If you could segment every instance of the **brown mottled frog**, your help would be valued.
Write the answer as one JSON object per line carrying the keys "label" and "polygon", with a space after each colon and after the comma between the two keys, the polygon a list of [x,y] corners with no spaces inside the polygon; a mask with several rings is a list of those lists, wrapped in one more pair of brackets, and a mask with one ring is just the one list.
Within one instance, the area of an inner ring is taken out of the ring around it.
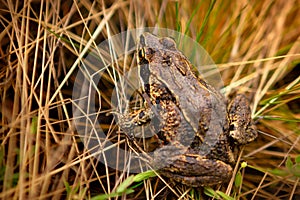
{"label": "brown mottled frog", "polygon": [[251,118],[251,112],[248,101],[243,94],[237,95],[229,104],[223,95],[203,79],[196,76],[192,69],[192,65],[188,59],[177,49],[175,41],[168,37],[164,37],[160,38],[146,32],[141,35],[137,47],[137,59],[140,79],[142,83],[144,103],[144,107],[136,112],[128,113],[121,117],[120,126],[125,132],[132,130],[134,126],[139,126],[150,125],[151,129],[156,135],[160,142],[157,148],[154,152],[152,164],[162,175],[178,182],[192,187],[207,186],[215,185],[229,180],[232,176],[233,166],[235,162],[233,152],[233,148],[239,145],[243,145],[252,141],[257,137],[257,132]]}

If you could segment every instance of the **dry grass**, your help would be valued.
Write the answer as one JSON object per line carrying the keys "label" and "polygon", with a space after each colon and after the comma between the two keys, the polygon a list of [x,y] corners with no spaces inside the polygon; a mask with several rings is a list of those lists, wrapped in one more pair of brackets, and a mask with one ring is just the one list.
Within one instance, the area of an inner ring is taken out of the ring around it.
{"label": "dry grass", "polygon": [[[242,183],[235,187],[232,181],[217,189],[236,199],[300,199],[300,159],[299,130],[300,118],[300,64],[300,5],[298,0],[256,1],[219,1],[215,3],[182,1],[141,1],[135,0],[121,1],[59,1],[49,0],[42,4],[38,1],[1,1],[0,12],[0,57],[1,123],[0,135],[1,141],[0,158],[1,199],[67,199],[87,199],[100,194],[116,194],[120,189],[119,185],[130,175],[124,170],[116,170],[108,167],[107,163],[98,163],[94,156],[104,150],[94,152],[84,148],[74,124],[72,105],[76,104],[76,99],[72,99],[72,92],[79,66],[86,54],[100,42],[111,36],[128,29],[144,27],[164,27],[184,33],[197,40],[207,50],[219,67],[224,82],[226,95],[237,92],[244,92],[252,101],[253,117],[257,122],[259,133],[258,139],[245,147],[241,155],[241,159],[247,161],[249,166],[240,170],[242,177]],[[106,134],[106,138],[97,138],[113,141],[116,146],[125,144],[124,138],[118,134],[111,112],[110,96],[117,79],[114,75],[130,67],[128,59],[118,67],[109,68],[97,91],[101,98],[96,101],[100,105],[98,115],[101,120],[101,126]],[[117,196],[130,199],[177,198],[185,199],[196,198],[199,194],[194,190],[180,186],[170,186],[156,177],[147,179],[130,194],[119,192]]]}

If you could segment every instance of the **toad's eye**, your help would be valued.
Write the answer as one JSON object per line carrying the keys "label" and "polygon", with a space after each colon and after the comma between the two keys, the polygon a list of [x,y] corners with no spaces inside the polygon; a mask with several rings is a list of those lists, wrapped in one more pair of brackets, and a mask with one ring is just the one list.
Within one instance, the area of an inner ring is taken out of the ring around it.
{"label": "toad's eye", "polygon": [[138,50],[138,53],[137,60],[139,64],[147,64],[148,62],[146,59],[146,55],[145,48],[142,48]]}
{"label": "toad's eye", "polygon": [[138,52],[138,57],[141,59],[145,58],[145,52],[144,48],[141,48]]}

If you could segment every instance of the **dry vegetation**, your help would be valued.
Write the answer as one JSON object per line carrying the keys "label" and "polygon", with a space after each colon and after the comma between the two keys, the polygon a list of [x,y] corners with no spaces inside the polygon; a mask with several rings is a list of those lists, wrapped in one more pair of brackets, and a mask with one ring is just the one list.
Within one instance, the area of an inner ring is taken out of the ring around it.
{"label": "dry vegetation", "polygon": [[[87,0],[75,1],[6,1],[2,0],[0,6],[0,115],[1,119],[0,126],[0,199],[88,199],[101,194],[120,199],[156,199],[169,198],[196,199],[201,195],[208,198],[204,193],[186,187],[169,185],[158,177],[144,178],[140,185],[136,182],[132,183],[126,171],[110,168],[105,161],[100,164],[95,158],[95,152],[85,148],[75,127],[72,107],[77,101],[71,96],[81,61],[95,45],[113,35],[132,28],[151,27],[169,28],[186,34],[198,41],[210,54],[220,70],[227,94],[238,92],[246,93],[251,101],[253,116],[259,131],[258,139],[244,148],[241,154],[241,160],[236,167],[242,178],[240,183],[233,178],[230,183],[214,189],[237,199],[300,199],[300,147],[299,143],[300,125],[300,1],[294,0],[238,1],[173,1],[169,0],[141,1],[136,0],[118,1],[91,1]],[[98,87],[97,95],[102,97],[95,102],[100,104],[98,112],[102,128],[106,134],[106,138],[98,138],[102,143],[105,139],[112,141],[116,146],[126,144],[124,137],[120,136],[111,111],[110,96],[116,80],[113,73],[121,73],[123,68],[111,67]],[[238,167],[242,161],[247,161],[248,166],[242,169]],[[123,67],[130,68],[129,59]],[[126,185],[119,185],[126,180],[130,183]],[[98,154],[105,150],[98,150]]]}

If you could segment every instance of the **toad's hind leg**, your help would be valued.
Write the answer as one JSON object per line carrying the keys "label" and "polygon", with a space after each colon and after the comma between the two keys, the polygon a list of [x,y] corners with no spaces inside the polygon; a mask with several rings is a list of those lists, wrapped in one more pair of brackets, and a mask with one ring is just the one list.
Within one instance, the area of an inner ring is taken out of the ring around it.
{"label": "toad's hind leg", "polygon": [[161,173],[162,175],[182,184],[193,187],[210,186],[219,184],[223,182],[227,182],[232,176],[233,171],[231,166],[220,160],[206,158],[194,152],[184,152],[184,148],[180,148],[173,146],[168,146],[160,149],[154,153],[154,158],[153,167]]}
{"label": "toad's hind leg", "polygon": [[247,99],[244,95],[240,94],[238,94],[232,101],[229,105],[228,108],[228,112],[230,123],[230,131],[229,133],[230,137],[234,139],[235,143],[240,144],[245,144],[250,142],[254,140],[257,136],[257,132],[252,120],[251,115],[251,110],[249,106],[249,103]]}

